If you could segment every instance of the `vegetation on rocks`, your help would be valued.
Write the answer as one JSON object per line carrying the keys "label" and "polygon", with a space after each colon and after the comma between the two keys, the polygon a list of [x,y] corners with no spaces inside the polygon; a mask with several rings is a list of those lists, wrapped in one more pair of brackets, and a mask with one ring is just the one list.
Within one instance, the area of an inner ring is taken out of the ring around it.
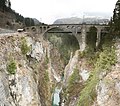
{"label": "vegetation on rocks", "polygon": [[68,89],[74,86],[74,84],[79,82],[80,78],[79,71],[79,69],[75,68],[71,76],[69,77],[68,82]]}
{"label": "vegetation on rocks", "polygon": [[67,86],[66,86],[64,90],[63,88],[63,92],[65,93],[62,94],[64,97],[66,101],[65,105],[68,105],[70,102],[74,97],[78,97],[80,92],[83,87],[82,88],[83,84],[80,82],[81,78],[79,73],[79,69],[76,67],[73,72],[71,76],[69,77]]}
{"label": "vegetation on rocks", "polygon": [[120,0],[117,0],[114,11],[113,12],[113,17],[111,19],[110,24],[109,22],[110,27],[110,31],[114,38],[117,37],[119,37],[120,39]]}
{"label": "vegetation on rocks", "polygon": [[94,66],[95,66],[93,70],[92,72],[91,70],[91,74],[84,87],[80,93],[79,101],[78,102],[77,106],[90,106],[94,101],[96,97],[96,85],[98,84],[99,80],[99,75],[103,72],[104,72],[108,73],[110,70],[112,65],[115,65],[116,61],[115,47],[113,46],[112,41],[113,40],[109,41],[107,38],[104,43],[102,51],[99,52],[99,56],[96,60],[96,62],[94,62]]}
{"label": "vegetation on rocks", "polygon": [[[51,89],[52,86],[50,82],[49,73],[48,69],[48,65],[49,59],[47,55],[46,54],[46,58],[43,60],[45,61],[42,61],[39,65],[39,70],[38,71],[39,75],[38,73],[39,77],[38,79],[40,80],[38,82],[39,94],[41,98],[40,101],[41,101],[41,105],[44,106],[50,106],[51,102],[51,91],[52,87]],[[47,58],[47,62],[46,60]]]}
{"label": "vegetation on rocks", "polygon": [[11,4],[10,0],[0,0],[0,10],[4,12],[5,11],[7,11],[11,9]]}
{"label": "vegetation on rocks", "polygon": [[47,83],[49,80],[49,75],[48,71],[45,71],[44,78],[44,79]]}
{"label": "vegetation on rocks", "polygon": [[57,48],[60,54],[61,58],[63,61],[63,62],[65,66],[68,62],[70,58],[71,52],[74,54],[75,51],[79,49],[79,45],[77,40],[73,35],[65,34],[48,34],[47,37],[49,41],[53,44],[54,48]]}
{"label": "vegetation on rocks", "polygon": [[26,55],[28,51],[29,53],[30,49],[30,48],[27,44],[27,42],[25,38],[22,38],[21,47],[21,51],[23,55]]}
{"label": "vegetation on rocks", "polygon": [[10,60],[8,64],[7,65],[7,70],[9,73],[10,74],[15,74],[16,73],[16,69],[17,69],[15,60]]}

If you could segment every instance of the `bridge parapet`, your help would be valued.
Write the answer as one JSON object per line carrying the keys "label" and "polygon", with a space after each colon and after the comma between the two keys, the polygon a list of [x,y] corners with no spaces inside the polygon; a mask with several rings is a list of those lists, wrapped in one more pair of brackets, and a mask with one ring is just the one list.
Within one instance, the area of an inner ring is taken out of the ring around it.
{"label": "bridge parapet", "polygon": [[107,25],[100,25],[96,24],[98,25],[86,24],[54,24],[50,25],[46,25],[36,26],[28,27],[24,30],[31,32],[36,32],[42,34],[43,34],[55,28],[63,29],[62,30],[63,33],[64,31],[67,32],[74,32],[72,33],[76,32],[80,33],[81,32],[83,28],[87,31],[85,32],[89,32],[90,27],[94,26],[95,28],[96,26],[97,30],[99,30],[104,31],[106,27],[110,27]]}

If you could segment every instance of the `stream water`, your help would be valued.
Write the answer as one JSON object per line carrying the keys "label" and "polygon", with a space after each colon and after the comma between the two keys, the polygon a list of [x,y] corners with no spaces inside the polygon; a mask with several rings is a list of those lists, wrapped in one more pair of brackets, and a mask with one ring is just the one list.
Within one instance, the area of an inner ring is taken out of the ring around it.
{"label": "stream water", "polygon": [[62,90],[62,85],[64,78],[64,72],[61,77],[59,82],[57,83],[53,93],[52,100],[52,106],[60,106],[60,94]]}
{"label": "stream water", "polygon": [[60,100],[60,93],[62,89],[63,88],[60,88],[56,87],[54,92],[53,96],[52,100],[53,98],[52,102],[52,106],[59,106]]}

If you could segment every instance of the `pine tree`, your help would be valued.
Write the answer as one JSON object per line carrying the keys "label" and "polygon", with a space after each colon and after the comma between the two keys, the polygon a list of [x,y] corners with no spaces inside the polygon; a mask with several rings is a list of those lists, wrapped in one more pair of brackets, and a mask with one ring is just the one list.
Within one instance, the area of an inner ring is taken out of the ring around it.
{"label": "pine tree", "polygon": [[0,9],[4,12],[6,5],[6,0],[0,0]]}
{"label": "pine tree", "polygon": [[11,4],[10,0],[8,0],[8,7],[11,8]]}
{"label": "pine tree", "polygon": [[118,0],[115,6],[115,8],[113,12],[113,24],[114,32],[115,34],[120,36],[120,0]]}

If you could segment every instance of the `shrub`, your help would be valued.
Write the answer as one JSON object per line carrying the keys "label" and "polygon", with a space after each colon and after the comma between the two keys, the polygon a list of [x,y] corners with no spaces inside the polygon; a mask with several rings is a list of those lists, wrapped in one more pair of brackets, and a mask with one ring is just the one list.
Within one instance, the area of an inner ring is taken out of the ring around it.
{"label": "shrub", "polygon": [[95,70],[92,74],[91,72],[91,75],[85,86],[80,93],[79,101],[77,105],[78,106],[90,106],[93,102],[96,97],[96,92],[95,88],[99,80],[98,81],[98,77],[95,76],[97,76],[97,72]]}
{"label": "shrub", "polygon": [[49,80],[49,75],[48,71],[45,71],[44,78],[44,79],[47,83]]}
{"label": "shrub", "polygon": [[75,85],[79,82],[80,78],[79,71],[76,67],[74,70],[74,71],[70,77],[69,76],[67,88],[66,91],[66,93],[72,93],[72,91]]}
{"label": "shrub", "polygon": [[21,45],[21,50],[23,55],[24,55],[28,54],[26,53],[30,51],[30,47],[28,47],[25,37],[24,39],[23,37]]}
{"label": "shrub", "polygon": [[69,83],[68,81],[69,86],[72,85],[80,80],[79,70],[76,68],[75,68],[73,73],[72,74],[69,79]]}
{"label": "shrub", "polygon": [[16,68],[17,70],[16,64],[14,60],[12,60],[8,63],[7,67],[7,71],[11,74],[15,74],[16,72]]}

